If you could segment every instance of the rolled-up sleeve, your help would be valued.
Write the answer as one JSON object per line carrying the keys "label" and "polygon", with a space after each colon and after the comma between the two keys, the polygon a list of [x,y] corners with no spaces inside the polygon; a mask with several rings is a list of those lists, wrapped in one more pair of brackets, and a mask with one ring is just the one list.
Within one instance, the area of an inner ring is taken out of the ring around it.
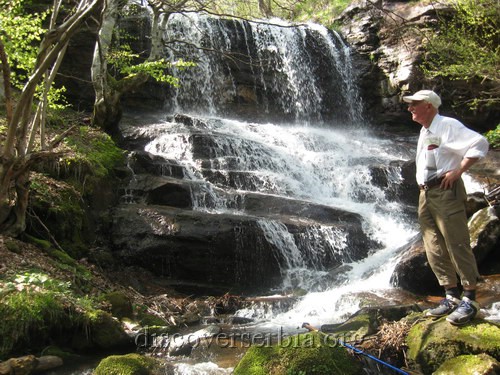
{"label": "rolled-up sleeve", "polygon": [[458,155],[464,158],[483,158],[486,156],[489,149],[489,144],[486,138],[477,132],[467,127],[457,120],[443,116],[440,126],[443,133],[445,144]]}
{"label": "rolled-up sleeve", "polygon": [[489,144],[486,138],[478,134],[477,135],[474,140],[471,144],[468,150],[464,153],[464,158],[483,158],[486,156],[489,149]]}

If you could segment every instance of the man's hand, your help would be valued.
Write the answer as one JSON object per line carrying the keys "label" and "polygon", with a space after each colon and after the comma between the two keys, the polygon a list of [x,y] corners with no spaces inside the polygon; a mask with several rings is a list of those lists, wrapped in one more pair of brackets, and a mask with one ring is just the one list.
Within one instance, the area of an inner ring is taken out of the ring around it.
{"label": "man's hand", "polygon": [[440,188],[444,189],[448,189],[452,187],[455,181],[459,179],[463,173],[469,169],[473,164],[479,160],[479,158],[464,158],[461,163],[460,168],[446,172],[440,185]]}
{"label": "man's hand", "polygon": [[440,185],[440,188],[444,189],[448,189],[452,188],[452,187],[456,180],[457,180],[461,177],[462,173],[463,172],[459,169],[455,169],[457,170],[453,170],[446,172]]}

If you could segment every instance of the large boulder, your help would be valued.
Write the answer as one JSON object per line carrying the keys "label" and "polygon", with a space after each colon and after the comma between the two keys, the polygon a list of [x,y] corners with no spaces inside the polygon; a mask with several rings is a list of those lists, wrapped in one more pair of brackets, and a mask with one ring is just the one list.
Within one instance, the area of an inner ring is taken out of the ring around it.
{"label": "large boulder", "polygon": [[441,289],[433,272],[428,263],[424,247],[420,235],[416,235],[403,251],[404,254],[398,262],[391,277],[391,283],[395,286],[420,295],[439,293]]}
{"label": "large boulder", "polygon": [[499,250],[500,228],[500,221],[498,213],[500,211],[500,207],[494,208],[496,207],[489,206],[478,211],[469,219],[469,227],[471,239],[471,245],[478,263],[482,263],[486,258],[490,256],[494,259],[498,259]]}
{"label": "large boulder", "polygon": [[[258,200],[256,196],[249,196],[246,202],[250,215],[205,212],[166,206],[139,204],[124,204],[114,210],[110,236],[114,250],[125,262],[145,267],[163,278],[175,282],[190,282],[225,291],[258,291],[279,285],[289,264],[288,254],[283,254],[280,241],[292,241],[303,254],[303,262],[316,262],[324,267],[333,268],[347,259],[358,260],[366,256],[368,248],[375,245],[363,232],[361,219],[359,215],[325,206],[316,206],[309,203],[264,195]],[[308,231],[315,230],[320,225],[328,227],[338,236],[345,237],[345,251],[334,251],[324,238],[318,238],[315,244],[321,250],[314,254],[308,254],[311,246],[307,246]],[[283,231],[282,236],[272,231]],[[301,243],[305,243],[301,251]]]}
{"label": "large boulder", "polygon": [[470,324],[459,327],[451,325],[443,318],[437,320],[431,319],[424,319],[416,322],[410,330],[406,340],[408,346],[407,357],[411,364],[421,369],[424,374],[429,374],[433,373],[446,361],[462,355],[477,354],[486,354],[497,360],[500,359],[500,327],[494,324],[478,319]]}
{"label": "large boulder", "polygon": [[[442,288],[440,288],[436,278],[431,269],[426,256],[421,237],[418,235],[409,243],[403,251],[404,254],[397,264],[391,277],[391,283],[396,286],[417,294],[432,294],[440,292]],[[498,243],[500,235],[500,223],[495,208],[491,207],[487,207],[474,214],[469,220],[469,229],[471,237],[471,246],[480,269],[485,268],[489,274],[493,272],[498,268]]]}
{"label": "large boulder", "polygon": [[272,346],[262,345],[255,345],[250,347],[234,370],[234,375],[262,375],[273,374],[277,375],[311,373],[322,375],[340,374],[353,375],[362,373],[360,362],[354,357],[334,339],[320,332],[311,332],[289,337]]}

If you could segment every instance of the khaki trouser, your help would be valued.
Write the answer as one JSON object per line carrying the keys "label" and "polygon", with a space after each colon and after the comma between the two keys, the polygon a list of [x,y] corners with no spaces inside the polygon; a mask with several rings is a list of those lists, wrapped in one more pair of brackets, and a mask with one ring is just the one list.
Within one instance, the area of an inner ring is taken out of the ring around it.
{"label": "khaki trouser", "polygon": [[476,261],[470,246],[470,240],[465,209],[466,193],[463,182],[460,178],[454,184],[453,188],[445,190],[438,187],[425,191],[421,190],[419,198],[419,220],[428,261],[441,286],[457,285],[457,273],[463,286],[475,287],[479,274]]}

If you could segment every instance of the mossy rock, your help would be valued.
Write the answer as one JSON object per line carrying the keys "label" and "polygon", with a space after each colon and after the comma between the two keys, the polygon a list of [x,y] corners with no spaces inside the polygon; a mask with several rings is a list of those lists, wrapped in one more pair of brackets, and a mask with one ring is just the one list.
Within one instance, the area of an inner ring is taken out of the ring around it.
{"label": "mossy rock", "polygon": [[129,345],[132,345],[132,340],[125,332],[120,322],[115,319],[108,313],[97,309],[95,314],[92,318],[90,324],[91,340],[93,344],[103,349],[108,349],[121,347]]}
{"label": "mossy rock", "polygon": [[339,345],[337,341],[322,333],[313,332],[290,337],[272,346],[256,345],[250,347],[234,371],[234,375],[291,375],[295,374],[322,375],[332,374],[343,375],[352,375],[361,373],[361,366],[359,362],[348,354],[347,350]]}
{"label": "mossy rock", "polygon": [[155,315],[150,314],[145,311],[141,309],[137,309],[137,318],[139,322],[142,326],[165,326],[167,322],[166,321],[166,320],[159,317]]}
{"label": "mossy rock", "polygon": [[40,355],[45,356],[55,356],[60,358],[64,361],[69,361],[74,360],[80,358],[80,356],[74,353],[61,348],[57,346],[49,346],[45,348],[44,348]]}
{"label": "mossy rock", "polygon": [[463,355],[485,353],[498,360],[500,357],[500,327],[496,325],[480,319],[477,319],[466,325],[458,327],[450,324],[443,318],[437,320],[429,319],[424,320],[414,325],[411,329],[407,337],[406,341],[408,348],[407,356],[410,361],[421,368],[424,373],[431,373],[447,360]]}
{"label": "mossy rock", "polygon": [[22,252],[22,250],[20,246],[18,241],[13,240],[9,238],[5,238],[4,241],[4,243],[8,250],[12,252],[17,254],[21,254]]}
{"label": "mossy rock", "polygon": [[68,313],[68,309],[58,297],[57,293],[22,290],[8,293],[0,298],[0,338],[0,359],[5,359],[9,356],[15,354],[23,354],[26,347],[36,350],[45,346],[53,340],[61,339],[61,332],[67,329],[72,329],[78,325],[79,318],[82,318],[77,314],[72,315]]}
{"label": "mossy rock", "polygon": [[133,318],[133,307],[131,302],[129,298],[124,294],[118,291],[114,291],[106,294],[101,297],[101,300],[108,302],[111,306],[112,315],[120,319],[127,318]]}
{"label": "mossy rock", "polygon": [[81,193],[73,186],[63,181],[57,180],[40,173],[32,172],[30,175],[31,182],[30,189],[30,200],[29,204],[35,215],[27,217],[27,223],[26,233],[34,235],[49,238],[47,231],[53,236],[64,249],[73,257],[78,258],[86,256],[87,248],[85,244],[85,237],[91,238],[92,236],[88,223]]}
{"label": "mossy rock", "polygon": [[330,333],[334,333],[338,336],[342,336],[347,339],[347,338],[356,340],[357,339],[361,339],[366,336],[372,334],[376,332],[377,323],[375,317],[368,313],[360,313],[352,316],[345,322],[338,325],[333,329],[326,330]]}
{"label": "mossy rock", "polygon": [[488,375],[498,374],[500,371],[500,364],[497,360],[486,354],[481,354],[477,355],[463,355],[447,360],[432,374],[435,375],[467,375],[471,374],[484,375]]}
{"label": "mossy rock", "polygon": [[154,374],[159,367],[159,363],[155,359],[137,354],[133,353],[134,354],[120,355],[116,355],[110,356],[102,360],[94,371],[92,375],[149,375]]}

